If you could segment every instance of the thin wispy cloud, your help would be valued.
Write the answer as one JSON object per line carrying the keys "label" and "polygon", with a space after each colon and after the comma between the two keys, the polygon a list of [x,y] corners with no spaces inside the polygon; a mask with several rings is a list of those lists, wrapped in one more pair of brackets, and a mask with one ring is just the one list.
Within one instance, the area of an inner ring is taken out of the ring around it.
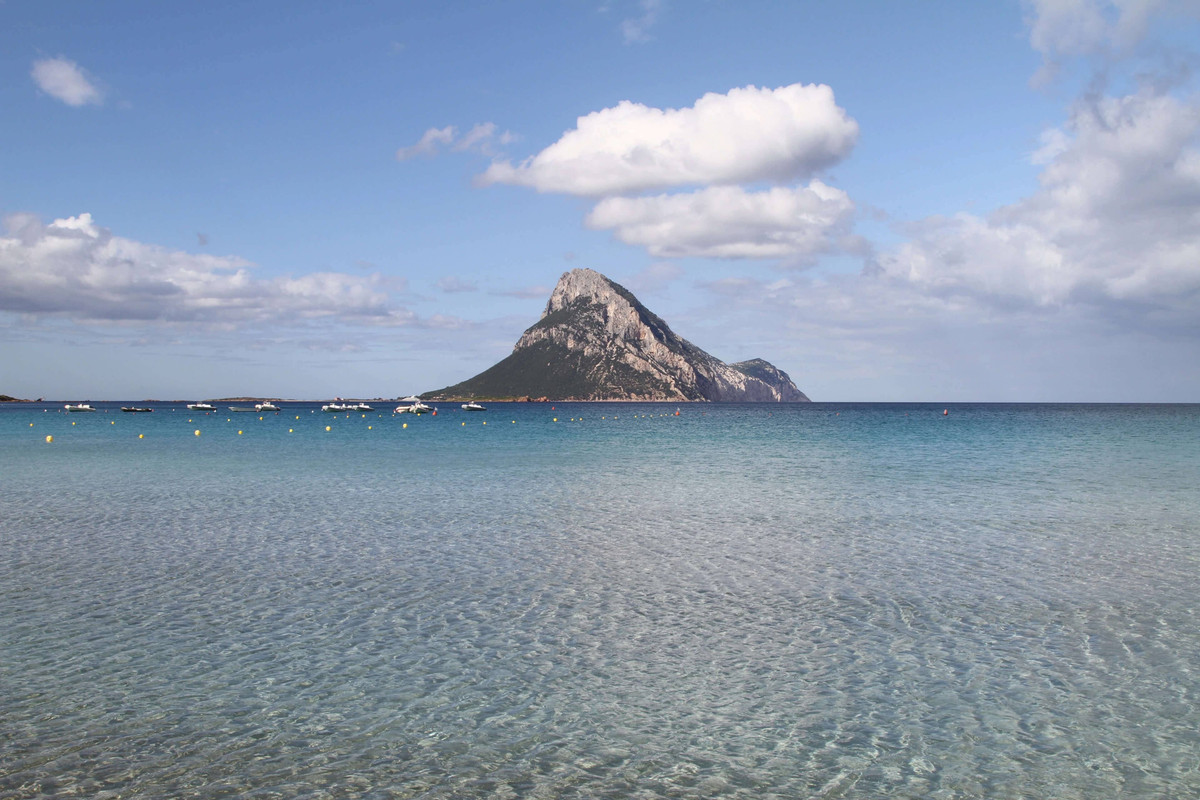
{"label": "thin wispy cloud", "polygon": [[1156,18],[1189,17],[1200,20],[1200,3],[1195,0],[1025,0],[1030,45],[1043,56],[1043,65],[1030,81],[1036,86],[1044,86],[1055,78],[1066,61],[1073,58],[1097,58],[1108,63],[1128,57],[1144,42],[1150,27]]}
{"label": "thin wispy cloud", "polygon": [[104,102],[104,93],[77,63],[65,58],[53,58],[34,61],[30,74],[37,87],[52,97],[70,106],[99,105]]}
{"label": "thin wispy cloud", "polygon": [[536,285],[506,290],[497,290],[490,293],[499,296],[511,297],[521,299],[543,299],[548,298],[552,290],[552,287],[541,285]]}
{"label": "thin wispy cloud", "polygon": [[631,290],[642,294],[653,295],[661,294],[673,283],[682,277],[686,273],[680,265],[670,262],[656,262],[648,265],[645,269],[623,281],[624,285]]}
{"label": "thin wispy cloud", "polygon": [[415,144],[397,149],[396,158],[401,161],[420,156],[429,156],[436,153],[439,145],[450,145],[454,140],[457,133],[455,126],[447,126],[443,128],[429,128]]}
{"label": "thin wispy cloud", "polygon": [[472,281],[468,281],[452,276],[447,276],[438,280],[435,285],[442,291],[446,293],[468,293],[478,291],[478,285]]}
{"label": "thin wispy cloud", "polygon": [[658,22],[665,5],[662,0],[639,0],[639,14],[622,20],[620,28],[625,44],[645,43],[651,40],[650,31]]}
{"label": "thin wispy cloud", "polygon": [[498,149],[515,141],[515,135],[507,131],[497,134],[497,127],[493,122],[477,123],[466,133],[460,136],[457,128],[453,125],[440,128],[429,128],[415,144],[397,149],[396,158],[402,161],[419,156],[433,156],[443,147],[455,152],[475,152],[489,157],[497,155]]}

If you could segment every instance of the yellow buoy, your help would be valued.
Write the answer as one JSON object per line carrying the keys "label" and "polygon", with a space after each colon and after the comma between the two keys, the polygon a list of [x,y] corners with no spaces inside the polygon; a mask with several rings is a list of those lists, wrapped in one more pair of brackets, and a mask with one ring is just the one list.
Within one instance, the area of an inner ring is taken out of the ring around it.
{"label": "yellow buoy", "polygon": [[327,432],[331,430],[331,426],[326,426],[325,429]]}
{"label": "yellow buoy", "polygon": [[201,435],[201,431],[198,429],[194,431],[194,435],[197,436],[197,437]]}
{"label": "yellow buoy", "polygon": [[29,423],[30,428],[31,427],[34,427],[34,423]]}
{"label": "yellow buoy", "polygon": [[238,435],[243,435],[243,431],[241,430],[239,430],[238,433]]}
{"label": "yellow buoy", "polygon": [[289,428],[289,433],[292,433],[293,431],[293,429]]}
{"label": "yellow buoy", "polygon": [[[372,426],[368,426],[368,430],[372,430]],[[364,416],[365,418],[365,415]]]}
{"label": "yellow buoy", "polygon": [[403,423],[402,426],[402,428],[407,428],[407,423]]}
{"label": "yellow buoy", "polygon": [[44,440],[48,443],[52,443],[53,441],[53,436],[51,435],[47,435]]}
{"label": "yellow buoy", "polygon": [[76,425],[76,422],[73,421],[72,424],[73,426]]}
{"label": "yellow buoy", "polygon": [[464,422],[462,422],[461,425],[464,426],[467,424]]}
{"label": "yellow buoy", "polygon": [[144,439],[144,434],[139,434],[138,438],[140,439]]}

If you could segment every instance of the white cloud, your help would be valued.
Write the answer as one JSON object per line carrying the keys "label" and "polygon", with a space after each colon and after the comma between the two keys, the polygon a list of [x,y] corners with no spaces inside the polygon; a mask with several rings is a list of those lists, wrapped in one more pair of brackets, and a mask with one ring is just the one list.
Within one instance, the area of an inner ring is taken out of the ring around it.
{"label": "white cloud", "polygon": [[1195,325],[1200,318],[1200,107],[1146,89],[1136,94],[1078,103],[1064,129],[1045,138],[1051,144],[1039,191],[1022,202],[999,209],[987,218],[965,215],[927,221],[916,227],[914,239],[878,258],[882,271],[945,296],[970,296],[996,303],[1056,307],[1082,303],[1124,314],[1135,308],[1142,319]]}
{"label": "white cloud", "polygon": [[398,149],[396,156],[398,160],[405,160],[421,155],[430,156],[436,154],[439,146],[445,146],[456,152],[472,151],[489,156],[496,155],[495,145],[507,145],[517,138],[509,131],[496,135],[497,126],[492,122],[475,124],[470,131],[460,137],[455,126],[428,129],[416,144]]}
{"label": "white cloud", "polygon": [[1070,56],[1087,55],[1108,43],[1112,34],[1112,27],[1105,13],[1114,9],[1114,4],[1103,0],[1027,0],[1029,11],[1030,43],[1034,49],[1048,56]]}
{"label": "white cloud", "polygon": [[632,198],[614,197],[601,200],[584,222],[593,229],[613,229],[621,242],[645,247],[652,255],[662,258],[697,257],[773,259],[807,259],[833,249],[835,238],[848,232],[854,213],[854,204],[845,192],[815,180],[806,187],[788,188],[777,187],[763,192],[748,192],[739,187],[718,186],[691,193]]}
{"label": "white cloud", "polygon": [[5,219],[8,235],[0,237],[0,311],[87,321],[194,323],[233,327],[252,323],[291,324],[307,320],[326,319],[388,325],[417,323],[415,314],[389,306],[385,279],[325,272],[293,277],[258,279],[251,276],[251,264],[243,259],[174,251],[115,236],[85,213],[43,225],[34,215],[20,214]]}
{"label": "white cloud", "polygon": [[399,148],[396,154],[397,160],[406,160],[421,155],[433,155],[437,150],[438,144],[449,145],[455,138],[457,129],[453,126],[447,126],[443,128],[428,128],[419,141],[411,146]]}
{"label": "white cloud", "polygon": [[626,194],[669,187],[761,181],[785,182],[807,177],[847,156],[857,140],[858,126],[836,102],[829,86],[795,84],[774,89],[749,86],[723,94],[707,93],[690,108],[663,110],[628,101],[578,118],[576,127],[544,150],[516,166],[508,162],[496,162],[480,177],[484,184],[501,183],[529,186],[539,191],[591,196]]}
{"label": "white cloud", "polygon": [[1044,56],[1043,66],[1034,79],[1034,84],[1042,84],[1054,77],[1065,58],[1099,56],[1109,60],[1119,59],[1131,53],[1145,38],[1153,17],[1185,17],[1200,18],[1200,3],[1196,0],[1026,0],[1030,45]]}
{"label": "white cloud", "polygon": [[40,89],[55,98],[71,106],[77,107],[90,104],[98,105],[103,103],[103,93],[76,63],[64,57],[34,61],[30,75]]}

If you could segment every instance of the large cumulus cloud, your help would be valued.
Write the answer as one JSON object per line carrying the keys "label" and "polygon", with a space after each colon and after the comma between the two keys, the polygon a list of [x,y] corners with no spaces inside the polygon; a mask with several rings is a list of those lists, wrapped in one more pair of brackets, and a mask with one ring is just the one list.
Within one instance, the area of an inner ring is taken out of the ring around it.
{"label": "large cumulus cloud", "polygon": [[808,177],[846,157],[858,138],[858,124],[837,105],[831,88],[824,85],[794,84],[773,89],[750,86],[722,94],[708,93],[686,109],[659,109],[628,101],[579,117],[575,128],[565,133],[558,141],[516,166],[504,160],[493,164],[482,176],[482,182],[522,185],[542,191],[587,196],[621,195],[677,187],[762,181],[785,182]]}
{"label": "large cumulus cloud", "polygon": [[1039,191],[1022,201],[999,209],[985,217],[963,214],[948,218],[926,220],[912,227],[912,240],[878,257],[879,270],[937,293],[965,295],[1000,303],[1055,307],[1081,303],[1098,306],[1118,304],[1162,317],[1200,321],[1200,154],[1200,107],[1147,88],[1133,95],[1084,99],[1075,106],[1067,124],[1046,137],[1048,150],[1038,155],[1045,163]]}
{"label": "large cumulus cloud", "polygon": [[[690,108],[658,109],[629,101],[585,115],[557,141],[519,164],[497,160],[479,179],[484,184],[504,183],[525,186],[541,191],[593,197],[598,201],[584,223],[594,229],[612,230],[619,241],[644,248],[653,256],[663,258],[697,257],[779,259],[791,266],[809,264],[815,255],[831,250],[850,228],[854,206],[847,193],[814,179],[806,185],[785,185],[806,180],[844,158],[857,143],[858,125],[837,103],[829,86],[797,83],[772,89],[750,86],[702,96]],[[773,189],[753,191],[747,185],[766,182],[777,184]]]}

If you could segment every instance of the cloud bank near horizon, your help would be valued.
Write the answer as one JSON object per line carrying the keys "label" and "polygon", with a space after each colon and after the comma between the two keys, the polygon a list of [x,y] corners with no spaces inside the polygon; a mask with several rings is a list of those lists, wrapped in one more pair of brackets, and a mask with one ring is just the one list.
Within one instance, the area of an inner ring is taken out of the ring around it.
{"label": "cloud bank near horizon", "polygon": [[81,322],[152,322],[226,327],[259,324],[289,325],[323,319],[378,325],[420,325],[415,313],[391,304],[385,281],[378,275],[364,277],[328,272],[281,278],[254,278],[252,263],[237,257],[186,253],[123,238],[96,224],[88,213],[43,224],[34,214],[14,214],[5,220],[7,236],[0,236],[0,311],[39,317],[59,317]]}

